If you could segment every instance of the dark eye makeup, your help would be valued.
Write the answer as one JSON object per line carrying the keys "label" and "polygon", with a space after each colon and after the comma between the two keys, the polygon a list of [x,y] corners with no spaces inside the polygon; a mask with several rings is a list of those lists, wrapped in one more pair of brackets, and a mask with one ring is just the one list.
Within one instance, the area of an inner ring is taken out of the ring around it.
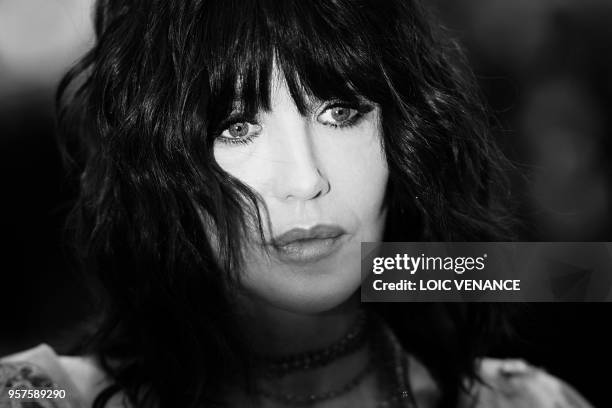
{"label": "dark eye makeup", "polygon": [[317,121],[325,125],[337,128],[347,128],[357,125],[365,115],[374,109],[374,105],[366,102],[349,103],[342,101],[334,101],[326,103],[317,116]]}
{"label": "dark eye makeup", "polygon": [[[363,118],[376,107],[373,104],[365,101],[355,102],[349,102],[336,100],[324,103],[314,116],[315,120],[320,124],[334,128],[344,129],[352,127],[360,123]],[[248,117],[240,113],[233,113],[218,126],[215,133],[217,142],[232,145],[245,145],[254,141],[261,133],[262,127],[254,117]]]}

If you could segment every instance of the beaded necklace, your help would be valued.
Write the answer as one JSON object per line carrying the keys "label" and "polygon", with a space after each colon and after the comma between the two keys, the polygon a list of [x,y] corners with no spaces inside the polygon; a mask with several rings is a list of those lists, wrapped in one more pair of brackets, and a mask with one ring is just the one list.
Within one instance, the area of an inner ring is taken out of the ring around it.
{"label": "beaded necklace", "polygon": [[367,327],[368,321],[368,317],[366,313],[361,311],[355,322],[342,338],[328,346],[320,349],[305,352],[287,356],[277,357],[261,355],[256,357],[257,362],[263,375],[270,378],[281,377],[293,372],[306,370],[325,366],[340,358],[356,351],[365,345],[369,331]]}
{"label": "beaded necklace", "polygon": [[[408,378],[408,357],[392,330],[376,315],[363,313],[347,334],[340,340],[327,348],[294,356],[283,357],[282,361],[287,365],[278,365],[278,369],[270,371],[275,375],[324,366],[337,359],[368,344],[371,356],[365,366],[350,380],[339,388],[317,393],[301,395],[259,387],[256,391],[262,397],[290,406],[306,406],[338,398],[350,392],[356,388],[371,374],[377,374],[377,382],[385,396],[376,403],[375,408],[415,408],[415,404]],[[305,355],[318,355],[326,357],[305,358]],[[346,339],[350,339],[360,338],[359,342]],[[324,351],[332,348],[335,352]],[[338,344],[345,344],[341,348]],[[350,344],[350,350],[346,349]]]}

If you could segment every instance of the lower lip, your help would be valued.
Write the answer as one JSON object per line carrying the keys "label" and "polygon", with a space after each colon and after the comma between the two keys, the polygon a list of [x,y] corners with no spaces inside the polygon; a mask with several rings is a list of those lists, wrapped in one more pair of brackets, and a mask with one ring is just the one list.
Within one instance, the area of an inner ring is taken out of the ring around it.
{"label": "lower lip", "polygon": [[330,238],[318,239],[297,240],[283,246],[273,246],[275,252],[277,256],[281,261],[299,264],[307,264],[315,262],[328,257],[337,251],[341,247],[343,234],[338,236]]}

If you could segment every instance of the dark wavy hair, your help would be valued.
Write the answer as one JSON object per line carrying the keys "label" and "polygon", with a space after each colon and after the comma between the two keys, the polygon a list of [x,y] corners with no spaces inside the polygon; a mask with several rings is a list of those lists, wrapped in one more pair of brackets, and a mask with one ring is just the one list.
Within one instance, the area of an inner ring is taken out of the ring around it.
{"label": "dark wavy hair", "polygon": [[[218,0],[98,0],[95,15],[96,44],[62,80],[57,98],[61,145],[78,178],[78,197],[67,223],[79,267],[90,278],[97,307],[91,331],[79,352],[93,352],[116,383],[96,397],[95,407],[102,407],[113,393],[122,389],[135,406],[184,407],[215,406],[219,388],[249,371],[248,347],[237,332],[233,292],[239,283],[245,226],[252,216],[261,224],[256,193],[221,169],[212,156],[215,130],[238,99],[247,112],[270,109],[270,77],[275,63],[283,73],[296,106],[304,113],[305,94],[323,100],[365,98],[380,105],[384,150],[390,171],[386,203],[388,211],[385,241],[496,241],[509,239],[511,217],[503,204],[508,198],[505,163],[489,132],[489,120],[459,49],[416,1],[402,0]],[[474,360],[493,321],[491,307],[432,304],[401,306],[376,306],[411,352],[422,358],[442,390],[441,407],[455,404],[465,378],[475,378]]]}

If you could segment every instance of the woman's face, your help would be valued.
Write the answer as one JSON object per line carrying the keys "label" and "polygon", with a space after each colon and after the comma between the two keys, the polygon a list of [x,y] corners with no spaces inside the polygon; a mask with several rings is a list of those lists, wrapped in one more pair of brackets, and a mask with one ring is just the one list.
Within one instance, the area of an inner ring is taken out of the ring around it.
{"label": "woman's face", "polygon": [[365,100],[357,105],[336,101],[309,101],[309,111],[304,117],[299,113],[282,76],[277,73],[272,81],[271,111],[259,113],[255,120],[236,119],[231,121],[215,142],[214,153],[220,167],[260,194],[267,208],[268,218],[264,218],[264,243],[255,230],[247,249],[242,282],[248,294],[271,305],[288,311],[314,313],[331,309],[347,300],[360,285],[360,242],[365,241],[381,241],[386,212],[382,204],[388,178],[388,169],[382,148],[379,107]]}

